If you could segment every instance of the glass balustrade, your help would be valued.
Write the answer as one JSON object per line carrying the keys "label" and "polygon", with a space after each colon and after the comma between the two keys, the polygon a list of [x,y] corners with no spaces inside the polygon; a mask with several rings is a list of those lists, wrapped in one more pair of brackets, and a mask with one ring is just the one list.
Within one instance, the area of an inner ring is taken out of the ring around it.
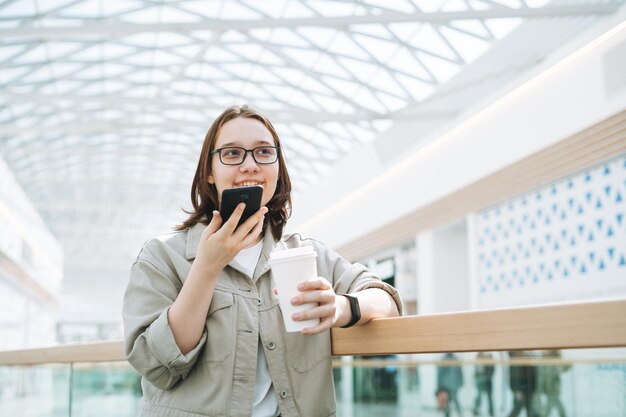
{"label": "glass balustrade", "polygon": [[[614,349],[579,349],[556,351],[495,352],[484,355],[473,353],[395,355],[360,357],[335,357],[334,373],[339,417],[477,416],[525,416],[528,408],[533,417],[626,417],[626,348]],[[134,416],[141,395],[140,378],[130,366],[123,362],[106,362],[20,367],[0,367],[0,416],[49,417],[75,417]]]}
{"label": "glass balustrade", "polygon": [[0,417],[117,417],[134,416],[141,396],[140,377],[130,366],[122,362],[112,362],[110,363],[88,363],[56,365],[0,367]]}
{"label": "glass balustrade", "polygon": [[140,376],[128,364],[120,362],[114,363],[76,364],[73,367],[71,406],[72,410],[71,417],[83,417],[134,416],[141,396]]}
{"label": "glass balustrade", "polygon": [[626,349],[577,349],[558,351],[495,352],[479,357],[477,353],[455,353],[447,357],[441,354],[393,355],[382,357],[348,357],[335,360],[335,377],[339,417],[475,416],[528,416],[527,409],[532,417],[621,417],[626,416]]}
{"label": "glass balustrade", "polygon": [[0,416],[5,417],[21,416],[26,417],[44,416],[57,417],[70,416],[71,390],[71,380],[72,376],[71,365],[67,364],[52,364],[47,365],[24,367],[8,367],[0,366]]}

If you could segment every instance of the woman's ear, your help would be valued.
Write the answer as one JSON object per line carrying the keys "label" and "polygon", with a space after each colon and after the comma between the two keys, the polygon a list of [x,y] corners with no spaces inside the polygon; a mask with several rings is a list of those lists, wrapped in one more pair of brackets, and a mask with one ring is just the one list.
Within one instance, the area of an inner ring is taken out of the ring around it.
{"label": "woman's ear", "polygon": [[215,184],[215,181],[213,176],[211,175],[209,175],[207,182],[210,184]]}

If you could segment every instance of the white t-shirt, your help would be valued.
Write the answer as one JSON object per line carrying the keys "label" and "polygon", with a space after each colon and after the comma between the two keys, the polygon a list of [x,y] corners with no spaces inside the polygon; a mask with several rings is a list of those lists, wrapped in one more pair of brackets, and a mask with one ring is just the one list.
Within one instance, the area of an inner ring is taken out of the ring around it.
{"label": "white t-shirt", "polygon": [[[253,402],[252,417],[271,417],[279,415],[279,409],[264,351],[261,345],[261,340],[259,336],[257,352],[257,364],[255,386],[253,398]],[[263,244],[262,239],[259,243],[249,248],[241,250],[231,262],[231,264],[236,264],[238,268],[244,271],[248,276],[252,277],[260,256]]]}

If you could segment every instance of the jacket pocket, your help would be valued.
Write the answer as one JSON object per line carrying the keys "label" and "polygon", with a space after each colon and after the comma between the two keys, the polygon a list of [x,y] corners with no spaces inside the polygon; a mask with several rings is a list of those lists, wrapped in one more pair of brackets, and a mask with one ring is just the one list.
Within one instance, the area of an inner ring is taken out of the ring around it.
{"label": "jacket pocket", "polygon": [[300,373],[308,372],[322,362],[331,358],[331,353],[330,332],[326,331],[320,334],[307,336],[296,333],[284,332],[285,336],[287,349],[287,356],[291,367],[296,371]]}
{"label": "jacket pocket", "polygon": [[234,351],[234,336],[235,318],[234,299],[232,293],[215,289],[206,319],[207,340],[203,355],[200,359],[201,362],[218,363],[224,362]]}

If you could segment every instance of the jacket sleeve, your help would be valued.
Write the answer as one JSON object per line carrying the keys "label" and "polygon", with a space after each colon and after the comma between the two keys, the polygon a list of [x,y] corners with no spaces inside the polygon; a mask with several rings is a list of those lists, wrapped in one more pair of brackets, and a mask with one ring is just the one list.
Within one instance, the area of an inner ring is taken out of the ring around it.
{"label": "jacket sleeve", "polygon": [[173,273],[164,271],[149,261],[140,257],[132,266],[130,280],[123,300],[123,316],[125,340],[125,353],[127,361],[144,377],[157,388],[166,390],[172,388],[177,382],[186,377],[197,360],[200,352],[207,340],[207,333],[205,329],[197,346],[184,356],[176,343],[168,321],[168,310],[175,300],[182,284],[177,278],[172,277]]}
{"label": "jacket sleeve", "polygon": [[321,258],[319,263],[320,267],[327,276],[323,275],[332,282],[335,293],[339,294],[352,293],[364,290],[370,288],[378,288],[387,292],[395,302],[400,316],[403,314],[402,302],[397,290],[392,286],[384,282],[375,274],[370,271],[362,264],[349,262],[334,251],[317,242],[318,246],[318,254]]}

